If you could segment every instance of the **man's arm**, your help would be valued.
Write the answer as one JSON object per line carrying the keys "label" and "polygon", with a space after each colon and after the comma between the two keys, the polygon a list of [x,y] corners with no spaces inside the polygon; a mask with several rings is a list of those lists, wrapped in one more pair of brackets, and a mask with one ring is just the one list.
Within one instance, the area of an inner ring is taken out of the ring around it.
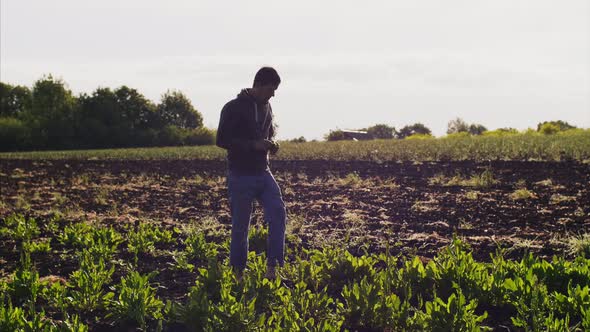
{"label": "man's arm", "polygon": [[232,109],[232,104],[227,103],[224,107],[221,112],[220,120],[217,132],[216,145],[227,150],[236,150],[249,151],[253,149],[253,141],[235,137],[236,127],[238,119],[234,109]]}
{"label": "man's arm", "polygon": [[271,121],[269,129],[268,141],[272,142],[272,146],[269,149],[270,153],[273,155],[274,155],[278,152],[280,145],[279,147],[279,143],[273,140],[275,135],[275,128],[272,115],[272,111],[271,114]]}

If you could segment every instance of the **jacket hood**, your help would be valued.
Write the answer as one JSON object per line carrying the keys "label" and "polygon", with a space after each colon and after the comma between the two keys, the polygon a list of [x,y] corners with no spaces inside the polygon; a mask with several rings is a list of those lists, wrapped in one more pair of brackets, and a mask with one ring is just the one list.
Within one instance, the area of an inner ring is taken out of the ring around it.
{"label": "jacket hood", "polygon": [[250,90],[249,88],[245,88],[244,90],[243,88],[237,96],[238,99],[246,99],[252,101],[256,101],[254,97],[250,94]]}
{"label": "jacket hood", "polygon": [[237,96],[237,99],[250,101],[259,105],[263,105],[268,103],[268,100],[266,103],[262,103],[255,98],[251,93],[251,88],[245,88],[244,90],[243,88]]}

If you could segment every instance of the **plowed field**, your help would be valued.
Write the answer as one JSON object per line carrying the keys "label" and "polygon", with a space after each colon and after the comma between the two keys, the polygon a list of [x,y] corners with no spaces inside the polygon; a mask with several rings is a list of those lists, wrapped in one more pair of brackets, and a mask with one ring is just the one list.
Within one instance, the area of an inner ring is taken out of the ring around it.
{"label": "plowed field", "polygon": [[[480,163],[468,162],[398,163],[311,161],[275,161],[271,167],[282,189],[290,218],[290,223],[302,240],[301,245],[315,247],[327,243],[346,243],[350,249],[384,250],[388,242],[392,251],[408,252],[430,257],[457,235],[472,245],[476,256],[484,260],[499,246],[511,248],[517,258],[524,249],[544,256],[564,250],[560,237],[589,231],[590,223],[590,165],[576,162],[503,162]],[[173,225],[213,218],[217,222],[212,226],[226,232],[231,226],[225,184],[225,163],[217,161],[45,161],[3,160],[1,164],[1,216],[19,212],[43,219],[56,211],[64,212],[72,219],[90,219],[113,224],[146,219]],[[487,171],[493,182],[473,184],[466,180]],[[257,205],[253,222],[262,223],[261,209]],[[518,188],[528,193],[525,198],[514,196]],[[452,182],[452,178],[465,180]]]}

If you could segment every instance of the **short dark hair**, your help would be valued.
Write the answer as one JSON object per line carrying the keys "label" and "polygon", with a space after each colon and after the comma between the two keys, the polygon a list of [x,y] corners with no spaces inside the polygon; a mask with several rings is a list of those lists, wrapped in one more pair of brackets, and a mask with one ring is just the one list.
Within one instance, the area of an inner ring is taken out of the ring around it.
{"label": "short dark hair", "polygon": [[254,87],[267,85],[270,84],[278,86],[280,84],[281,80],[277,72],[274,68],[270,67],[263,67],[258,70],[255,76],[253,84]]}

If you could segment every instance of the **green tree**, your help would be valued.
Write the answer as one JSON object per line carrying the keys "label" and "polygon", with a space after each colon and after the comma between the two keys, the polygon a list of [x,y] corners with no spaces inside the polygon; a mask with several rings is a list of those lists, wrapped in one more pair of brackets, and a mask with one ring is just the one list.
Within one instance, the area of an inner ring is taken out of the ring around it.
{"label": "green tree", "polygon": [[121,128],[122,118],[122,113],[120,109],[116,94],[110,88],[98,88],[90,95],[84,94],[80,95],[79,99],[80,109],[78,122],[79,126],[78,134],[84,147],[91,148],[100,148],[115,147],[119,145],[121,133],[125,128]]}
{"label": "green tree", "polygon": [[416,123],[412,125],[407,125],[401,128],[399,132],[397,134],[397,138],[402,139],[415,134],[428,135],[432,135],[431,130],[421,123]]}
{"label": "green tree", "polygon": [[537,127],[537,131],[541,132],[544,125],[550,124],[553,126],[549,126],[547,127],[552,127],[554,126],[558,128],[558,131],[563,131],[578,128],[572,125],[571,125],[567,122],[560,120],[556,120],[558,121],[547,121],[539,123],[538,123]]}
{"label": "green tree", "polygon": [[168,91],[162,96],[160,104],[157,107],[158,114],[163,121],[165,125],[172,125],[184,129],[191,129],[203,126],[203,120],[202,116],[192,105],[189,99],[180,91]]}
{"label": "green tree", "polygon": [[12,117],[17,118],[22,117],[24,113],[30,111],[32,100],[31,92],[29,88],[22,86],[14,86],[1,82],[0,83],[0,117]]}
{"label": "green tree", "polygon": [[501,132],[516,134],[517,132],[518,134],[518,130],[514,128],[508,127],[504,127],[506,128],[499,128],[495,130]]}
{"label": "green tree", "polygon": [[468,129],[469,134],[474,135],[482,135],[487,129],[486,127],[480,124],[471,124]]}
{"label": "green tree", "polygon": [[74,113],[76,109],[77,100],[62,80],[53,78],[50,74],[35,82],[32,91],[32,102],[31,111],[25,115],[25,121],[30,125],[32,136],[32,141],[37,148],[69,148],[75,146],[74,135],[75,131]]}
{"label": "green tree", "polygon": [[215,132],[203,127],[202,115],[196,111],[186,96],[176,91],[164,93],[160,104],[156,105],[134,89],[122,86],[114,90],[107,88],[98,88],[91,94],[85,94],[75,97],[62,80],[49,75],[37,80],[31,89],[0,82],[0,150],[33,149],[105,148],[120,147],[166,145],[201,145],[214,143]]}
{"label": "green tree", "polygon": [[155,105],[136,90],[123,86],[113,91],[109,88],[99,88],[90,95],[80,95],[80,102],[79,135],[87,147],[114,147],[149,146],[155,143],[160,124],[156,116]]}
{"label": "green tree", "polygon": [[457,119],[452,120],[448,123],[447,130],[447,134],[451,134],[463,132],[468,132],[469,130],[469,126],[464,120],[460,118],[455,118]]}
{"label": "green tree", "polygon": [[366,129],[367,133],[373,137],[373,138],[380,139],[391,139],[395,137],[396,132],[394,127],[389,126],[385,124],[377,124],[375,125],[370,127]]}
{"label": "green tree", "polygon": [[306,138],[303,136],[301,136],[297,138],[290,139],[289,142],[294,143],[303,143],[307,142]]}
{"label": "green tree", "polygon": [[130,133],[134,133],[137,130],[142,130],[150,128],[163,128],[161,124],[157,123],[156,106],[135,89],[132,89],[126,86],[122,86],[114,91],[119,109],[121,113],[121,118],[122,126],[126,128]]}
{"label": "green tree", "polygon": [[160,120],[156,111],[156,105],[137,91],[126,86],[122,86],[114,91],[116,96],[117,104],[121,114],[121,122],[115,127],[118,134],[118,146],[150,146],[156,144],[159,131],[164,130],[164,125]]}

